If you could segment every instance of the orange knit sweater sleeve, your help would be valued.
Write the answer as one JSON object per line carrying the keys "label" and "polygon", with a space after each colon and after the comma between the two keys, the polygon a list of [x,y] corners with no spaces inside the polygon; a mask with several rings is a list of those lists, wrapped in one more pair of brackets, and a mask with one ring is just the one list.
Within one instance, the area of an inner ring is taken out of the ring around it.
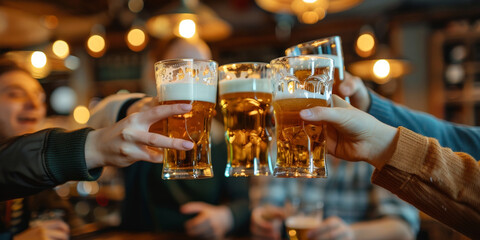
{"label": "orange knit sweater sleeve", "polygon": [[[474,239],[480,238],[480,164],[468,154],[458,152],[454,152],[450,149],[441,147],[437,140],[419,135],[405,128],[400,127],[396,149],[391,159],[387,161],[382,169],[376,169],[372,176],[372,182],[387,189],[432,217],[466,235]],[[478,144],[480,152],[480,143],[469,143]]]}

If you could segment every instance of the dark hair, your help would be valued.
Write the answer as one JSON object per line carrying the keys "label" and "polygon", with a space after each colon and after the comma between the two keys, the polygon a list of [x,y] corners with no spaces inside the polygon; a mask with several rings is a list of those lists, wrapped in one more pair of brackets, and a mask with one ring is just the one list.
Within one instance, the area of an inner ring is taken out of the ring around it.
{"label": "dark hair", "polygon": [[15,71],[21,71],[26,73],[30,75],[30,72],[16,63],[16,62],[9,59],[8,58],[0,57],[0,76],[8,72]]}

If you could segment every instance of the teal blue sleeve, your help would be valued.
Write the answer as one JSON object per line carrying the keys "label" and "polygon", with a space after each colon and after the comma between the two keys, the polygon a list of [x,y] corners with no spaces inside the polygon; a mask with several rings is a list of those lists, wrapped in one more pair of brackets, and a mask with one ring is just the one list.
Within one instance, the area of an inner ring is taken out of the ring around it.
{"label": "teal blue sleeve", "polygon": [[422,135],[429,137],[436,138],[443,147],[448,147],[457,152],[466,152],[476,159],[480,159],[480,151],[478,151],[478,145],[480,142],[480,127],[462,125],[449,122],[439,119],[429,114],[409,109],[403,106],[397,105],[391,101],[381,97],[370,91],[371,105],[368,112],[382,122],[389,125],[396,127],[402,126]]}

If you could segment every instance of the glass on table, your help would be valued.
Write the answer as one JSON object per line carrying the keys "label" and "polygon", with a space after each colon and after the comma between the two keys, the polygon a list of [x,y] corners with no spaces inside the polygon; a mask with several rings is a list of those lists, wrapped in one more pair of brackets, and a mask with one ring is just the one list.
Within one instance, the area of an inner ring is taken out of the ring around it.
{"label": "glass on table", "polygon": [[286,209],[286,214],[285,225],[288,236],[290,240],[309,240],[308,236],[309,232],[317,228],[321,225],[323,216],[323,202],[317,201],[308,201],[304,199],[299,198],[295,198],[288,202],[285,207]]}

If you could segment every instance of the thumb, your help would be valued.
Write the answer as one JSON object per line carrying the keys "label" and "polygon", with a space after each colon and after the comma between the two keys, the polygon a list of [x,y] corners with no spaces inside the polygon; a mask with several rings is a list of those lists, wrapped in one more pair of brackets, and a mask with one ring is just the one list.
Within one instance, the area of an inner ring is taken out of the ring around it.
{"label": "thumb", "polygon": [[333,105],[332,103],[333,107],[347,108],[352,107],[350,104],[340,97],[334,94],[332,96]]}
{"label": "thumb", "polygon": [[190,202],[181,206],[180,211],[184,214],[192,214],[200,212],[205,209],[209,207],[210,207],[210,205],[203,202]]}

